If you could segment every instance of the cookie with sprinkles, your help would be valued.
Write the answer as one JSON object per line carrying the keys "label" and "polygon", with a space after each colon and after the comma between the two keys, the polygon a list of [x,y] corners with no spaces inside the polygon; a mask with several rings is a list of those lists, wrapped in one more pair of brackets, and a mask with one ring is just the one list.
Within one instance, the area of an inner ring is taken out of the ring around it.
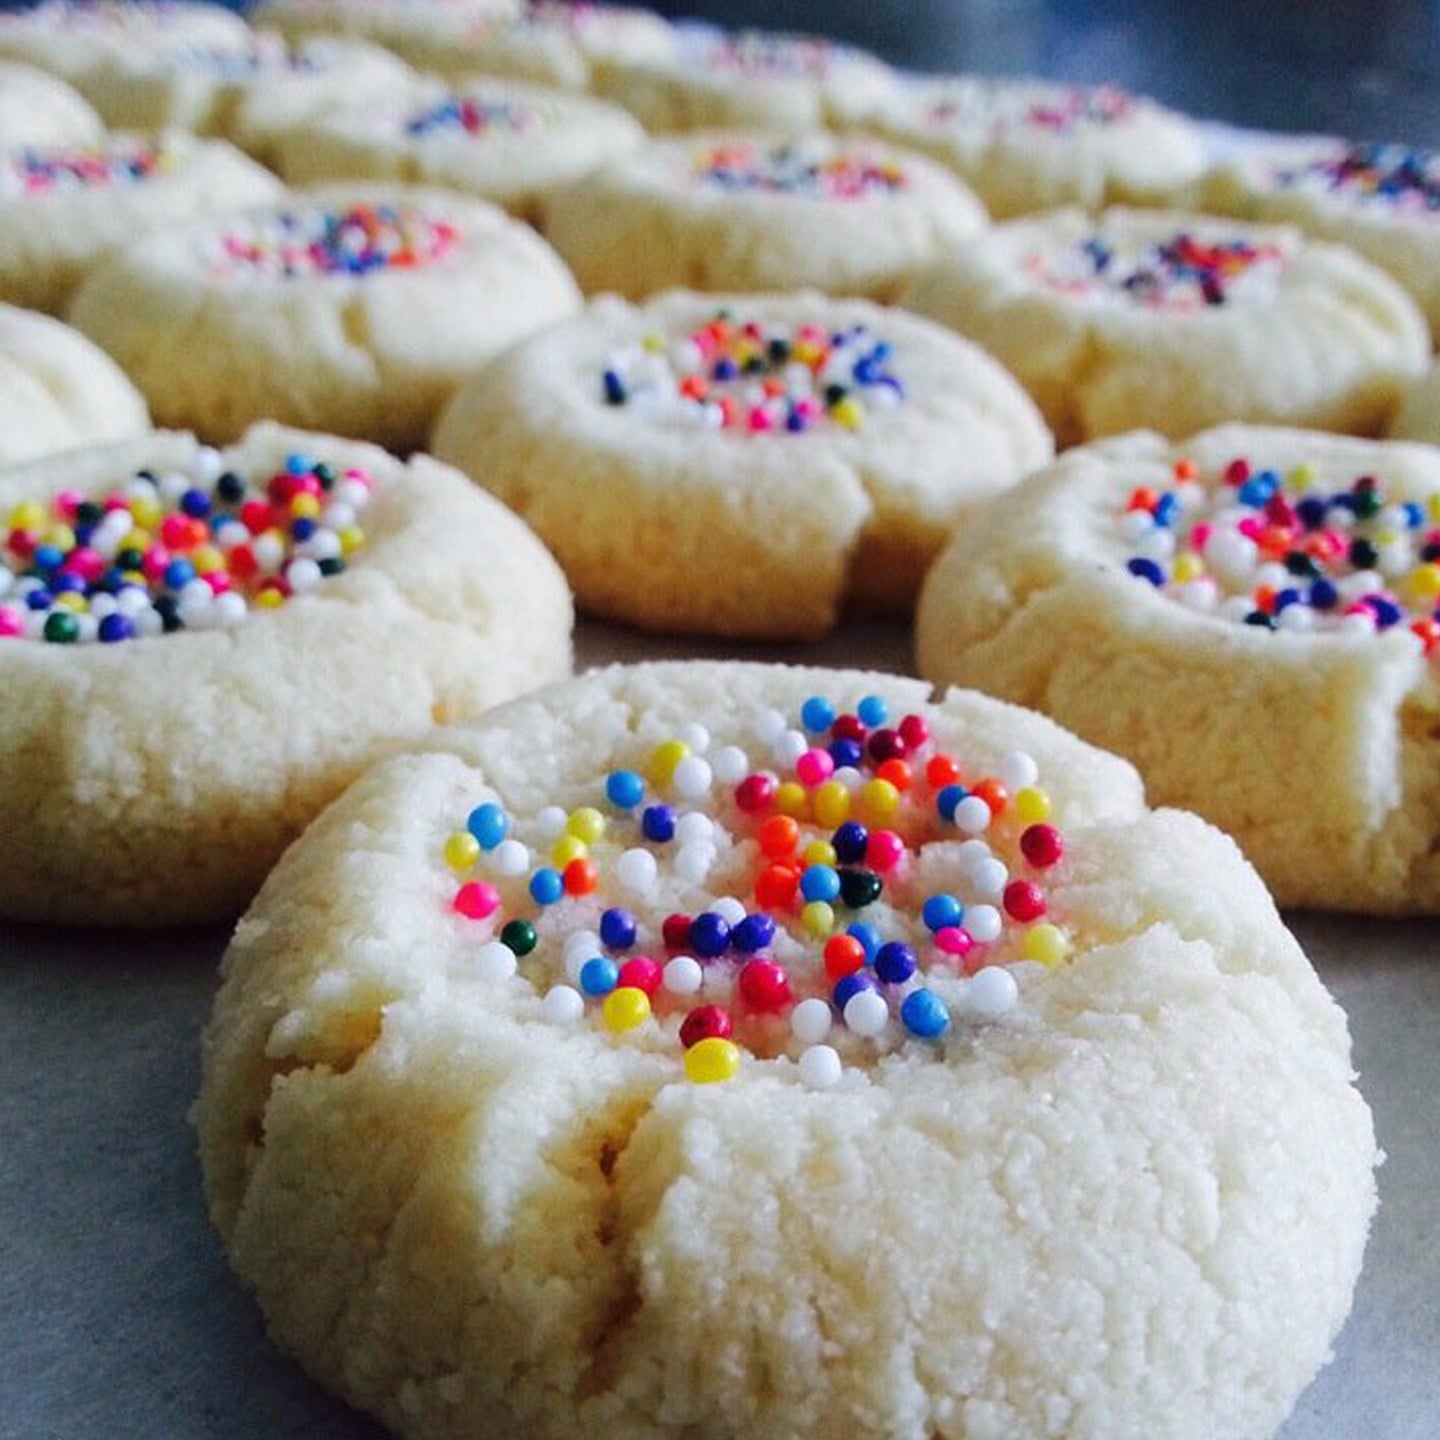
{"label": "cookie with sprinkles", "polygon": [[0,12],[0,55],[40,67],[74,84],[82,83],[94,69],[120,57],[185,53],[194,49],[240,54],[250,46],[251,31],[240,15],[217,4],[193,3],[189,0],[44,0],[39,4]]}
{"label": "cookie with sprinkles", "polygon": [[1173,446],[1150,434],[1126,436],[1075,451],[995,504],[982,508],[945,551],[928,578],[917,615],[921,671],[937,682],[967,683],[1038,709],[1137,764],[1155,801],[1194,809],[1235,836],[1283,904],[1387,913],[1440,913],[1440,548],[1440,452],[1427,446],[1228,425]]}
{"label": "cookie with sprinkles", "polygon": [[0,915],[67,924],[161,925],[217,921],[239,913],[290,839],[368,763],[444,719],[465,716],[569,672],[570,599],[557,567],[522,522],[447,468],[419,455],[406,464],[373,447],[265,424],[222,452],[173,431],[0,470],[0,765],[7,811],[24,821],[4,827],[0,848]]}
{"label": "cookie with sprinkles", "polygon": [[545,200],[604,162],[644,143],[642,127],[624,109],[590,97],[493,77],[474,77],[453,85],[426,81],[380,103],[342,107],[318,119],[292,127],[278,140],[277,168],[286,179],[298,185],[345,179],[440,185],[501,205],[521,219],[537,220]]}
{"label": "cookie with sprinkles", "polygon": [[842,605],[908,615],[924,570],[969,505],[1014,483],[1053,454],[1049,433],[1019,385],[981,350],[906,312],[817,295],[709,296],[674,291],[640,307],[602,296],[579,317],[524,341],[474,377],[441,414],[433,450],[519,510],[552,548],[585,608],[653,630],[763,638],[814,637],[831,628]]}
{"label": "cookie with sprinkles", "polygon": [[82,83],[85,92],[112,128],[149,131],[172,126],[229,139],[263,160],[276,134],[346,105],[367,104],[404,90],[417,79],[405,63],[378,46],[348,37],[312,37],[291,46],[275,33],[258,32],[244,51],[195,47],[179,51],[120,55],[89,70]]}
{"label": "cookie with sprinkles", "polygon": [[422,446],[440,408],[461,382],[508,344],[579,309],[580,296],[565,266],[535,233],[489,205],[445,191],[358,186],[327,189],[273,206],[201,221],[146,238],[122,252],[83,287],[72,308],[73,322],[114,356],[146,394],[158,423],[195,429],[212,440],[235,438],[248,424],[267,418],[372,440],[402,451]]}
{"label": "cookie with sprinkles", "polygon": [[833,118],[841,101],[856,105],[878,104],[895,83],[894,71],[866,52],[817,37],[756,30],[724,32],[701,26],[681,27],[669,57],[605,57],[594,65],[592,83],[596,91],[624,105],[653,133],[718,128],[799,131],[821,129]]}
{"label": "cookie with sprinkles", "polygon": [[369,772],[286,856],[237,932],[209,1029],[197,1121],[211,1213],[274,1338],[325,1383],[411,1440],[821,1436],[1212,1440],[1268,1437],[1320,1365],[1347,1310],[1375,1200],[1372,1120],[1354,1085],[1346,1025],[1235,845],[1190,814],[1146,810],[1132,770],[1032,714],[962,691],[935,702],[914,680],[846,672],[695,663],[605,670],[510,705]]}
{"label": "cookie with sprinkles", "polygon": [[224,142],[199,140],[183,131],[168,131],[154,137],[115,134],[85,146],[33,146],[0,150],[0,300],[39,310],[60,311],[84,277],[118,247],[179,221],[275,200],[284,189],[273,175]]}
{"label": "cookie with sprinkles", "polygon": [[142,436],[151,427],[145,402],[129,379],[101,349],[79,333],[46,315],[0,304],[0,466],[75,447]]}
{"label": "cookie with sprinkles", "polygon": [[676,31],[659,16],[645,9],[561,0],[533,0],[516,16],[456,17],[420,32],[390,41],[393,49],[418,68],[454,78],[484,73],[568,89],[589,89],[594,84],[596,68],[602,63],[664,63],[671,58],[679,42]]}
{"label": "cookie with sprinkles", "polygon": [[75,146],[91,144],[99,140],[105,130],[101,119],[79,93],[59,78],[30,65],[0,61],[0,150],[32,145],[49,146]]}
{"label": "cookie with sprinkles", "polygon": [[1373,435],[1384,429],[1406,389],[1427,364],[1429,344],[1424,322],[1410,298],[1387,274],[1344,247],[1307,239],[1298,230],[1175,213],[1116,209],[1094,218],[1076,210],[1007,223],[942,257],[902,297],[906,306],[940,320],[989,349],[1027,386],[1063,444],[1144,426],[1175,438],[1229,419],[1296,425]]}
{"label": "cookie with sprinkles", "polygon": [[522,8],[522,0],[262,0],[249,11],[249,19],[257,26],[276,30],[293,39],[319,34],[348,35],[370,40],[387,47],[402,46],[413,37],[495,16],[515,16]]}
{"label": "cookie with sprinkles", "polygon": [[838,124],[875,133],[933,157],[954,169],[979,195],[993,216],[1004,218],[1075,204],[1094,210],[1112,203],[1165,204],[1202,175],[1206,157],[1196,126],[1184,116],[1114,86],[1078,87],[1040,81],[957,76],[940,79],[909,77],[880,95],[841,93]]}
{"label": "cookie with sprinkles", "polygon": [[568,261],[586,292],[614,291],[635,300],[678,285],[703,290],[790,290],[812,286],[831,292],[893,302],[906,282],[955,245],[980,233],[987,223],[983,208],[961,182],[932,162],[881,142],[839,138],[818,132],[787,137],[714,132],[653,141],[604,165],[576,184],[556,193],[545,210],[545,232]]}
{"label": "cookie with sprinkles", "polygon": [[1387,271],[1411,293],[1426,314],[1433,335],[1440,338],[1440,153],[1396,144],[1324,140],[1312,142],[1246,146],[1207,174],[1202,190],[1204,208],[1224,213],[1291,222],[1312,236],[1347,244]]}

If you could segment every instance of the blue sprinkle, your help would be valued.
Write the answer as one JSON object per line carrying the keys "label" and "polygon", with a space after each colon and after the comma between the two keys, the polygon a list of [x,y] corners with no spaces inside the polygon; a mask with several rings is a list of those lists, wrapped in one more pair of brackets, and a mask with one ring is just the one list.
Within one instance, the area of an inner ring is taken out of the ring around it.
{"label": "blue sprinkle", "polygon": [[1127,561],[1127,569],[1129,573],[1152,584],[1157,587],[1162,587],[1165,582],[1165,574],[1161,566],[1154,561],[1143,557],[1134,557]]}
{"label": "blue sprinkle", "polygon": [[857,864],[865,858],[869,837],[867,828],[858,822],[848,821],[841,824],[834,832],[831,838],[831,843],[836,853],[837,861],[843,864]]}
{"label": "blue sprinkle", "polygon": [[776,929],[775,921],[766,913],[749,914],[731,929],[730,942],[737,951],[750,954],[763,950],[773,942]]}
{"label": "blue sprinkle", "polygon": [[867,963],[873,963],[880,945],[879,933],[874,926],[864,922],[856,922],[847,927],[846,933],[859,942],[865,950]]}
{"label": "blue sprinkle", "polygon": [[922,909],[922,919],[927,928],[933,933],[945,928],[958,926],[963,918],[964,908],[958,898],[949,893],[937,893],[927,898]]}
{"label": "blue sprinkle", "polygon": [[616,770],[609,775],[606,782],[606,796],[610,803],[623,810],[629,810],[639,804],[644,794],[644,783],[642,777],[635,772],[627,770]]}
{"label": "blue sprinkle", "polygon": [[835,707],[824,697],[812,696],[805,701],[801,709],[801,722],[805,729],[812,733],[822,733],[832,726],[836,717]]}
{"label": "blue sprinkle", "polygon": [[475,808],[467,818],[467,828],[483,850],[492,850],[501,843],[508,831],[508,820],[501,806],[492,802],[486,802]]}
{"label": "blue sprinkle", "polygon": [[951,784],[942,788],[936,795],[937,810],[942,819],[948,822],[953,822],[956,809],[961,801],[966,798],[969,792],[963,785]]}
{"label": "blue sprinkle", "polygon": [[532,897],[539,905],[546,906],[556,903],[562,898],[564,891],[563,876],[556,870],[549,867],[542,867],[535,872],[530,881],[529,890]]}
{"label": "blue sprinkle", "polygon": [[691,923],[690,936],[690,945],[695,954],[702,958],[716,958],[725,951],[730,942],[730,926],[722,916],[712,911],[706,911],[695,917]]}
{"label": "blue sprinkle", "polygon": [[617,907],[604,910],[600,920],[599,932],[602,941],[609,949],[622,950],[630,948],[635,942],[637,933],[637,925],[634,917],[628,910]]}
{"label": "blue sprinkle", "polygon": [[580,987],[588,995],[596,997],[605,995],[614,990],[618,982],[619,969],[615,962],[610,958],[597,956],[585,962],[580,973]]}
{"label": "blue sprinkle", "polygon": [[657,843],[668,843],[674,837],[676,826],[676,816],[673,807],[663,804],[647,806],[642,815],[642,832],[647,840]]}
{"label": "blue sprinkle", "polygon": [[888,984],[902,984],[914,974],[917,967],[916,955],[911,947],[901,942],[893,941],[881,946],[875,956],[874,966],[878,978]]}
{"label": "blue sprinkle", "polygon": [[877,989],[876,983],[872,976],[862,969],[841,978],[834,987],[832,994],[834,1004],[842,1013],[849,1000],[862,991]]}
{"label": "blue sprinkle", "polygon": [[901,1020],[909,1031],[918,1038],[929,1040],[943,1035],[950,1025],[950,1017],[943,1003],[935,993],[925,988],[918,988],[906,997],[901,1007]]}
{"label": "blue sprinkle", "polygon": [[840,894],[840,880],[837,872],[832,866],[817,864],[809,867],[803,874],[800,881],[800,890],[806,901],[813,902],[831,902]]}
{"label": "blue sprinkle", "polygon": [[863,724],[872,729],[883,726],[888,718],[888,708],[883,698],[873,695],[864,697],[858,704],[856,714]]}

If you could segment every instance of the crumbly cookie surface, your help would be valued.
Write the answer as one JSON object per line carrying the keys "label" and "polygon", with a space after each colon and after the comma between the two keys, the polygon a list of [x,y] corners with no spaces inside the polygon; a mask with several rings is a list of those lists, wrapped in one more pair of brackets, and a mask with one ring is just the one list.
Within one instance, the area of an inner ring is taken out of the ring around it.
{"label": "crumbly cookie surface", "polygon": [[[1189,816],[1145,811],[1133,772],[1036,717],[968,693],[932,703],[918,683],[871,675],[695,663],[599,673],[520,702],[369,774],[292,849],[237,934],[209,1034],[198,1120],[213,1216],[277,1337],[324,1381],[409,1436],[716,1435],[1036,1436],[1267,1436],[1317,1367],[1346,1308],[1374,1200],[1370,1117],[1352,1086],[1344,1024],[1232,844]],[[796,902],[760,895],[792,839],[806,849]],[[874,883],[826,903],[803,893],[842,872]],[[1039,961],[1018,959],[1039,925],[1064,938]],[[876,869],[854,865],[850,844],[866,818]],[[560,899],[536,879],[555,870],[566,846]],[[968,791],[946,818],[939,796],[957,782]]]}
{"label": "crumbly cookie surface", "polygon": [[917,617],[921,670],[935,681],[969,683],[1036,708],[1138,764],[1153,798],[1197,810],[1235,836],[1283,904],[1383,912],[1433,912],[1440,903],[1436,834],[1440,832],[1440,687],[1436,673],[1440,569],[1440,453],[1426,447],[1231,425],[1172,446],[1150,434],[1122,437],[1074,452],[971,520],[928,577]]}

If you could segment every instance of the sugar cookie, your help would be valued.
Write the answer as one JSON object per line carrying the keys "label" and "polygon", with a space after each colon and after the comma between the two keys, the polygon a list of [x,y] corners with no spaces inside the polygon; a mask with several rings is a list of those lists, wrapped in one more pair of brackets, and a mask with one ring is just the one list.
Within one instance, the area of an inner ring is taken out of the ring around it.
{"label": "sugar cookie", "polygon": [[772,638],[819,635],[832,625],[843,600],[893,613],[909,613],[921,577],[966,505],[1010,485],[1051,456],[1050,436],[1016,381],[976,348],[905,312],[811,294],[711,297],[676,291],[637,309],[609,296],[593,302],[582,316],[521,343],[475,377],[444,411],[434,437],[434,450],[524,514],[561,560],[583,606],[651,629]]}
{"label": "sugar cookie", "polygon": [[0,914],[35,921],[146,926],[220,920],[241,909],[286,845],[366,764],[440,720],[466,715],[568,671],[569,598],[556,566],[517,518],[428,457],[403,464],[373,448],[264,425],[223,454],[171,432],[0,471],[0,702],[5,810],[18,821],[4,829]]}
{"label": "sugar cookie", "polygon": [[250,20],[257,26],[274,29],[294,39],[316,34],[344,34],[367,39],[386,46],[403,44],[411,38],[487,16],[512,16],[520,12],[523,0],[262,0],[250,10]]}
{"label": "sugar cookie", "polygon": [[273,175],[223,142],[199,140],[181,131],[169,131],[153,139],[117,134],[90,146],[30,148],[0,152],[0,299],[40,310],[59,311],[85,276],[112,251],[139,236],[189,218],[268,202],[284,191]]}
{"label": "sugar cookie", "polygon": [[211,440],[230,439],[265,417],[367,439],[404,451],[422,445],[439,409],[459,384],[507,344],[578,309],[580,296],[563,264],[533,232],[486,204],[442,191],[339,187],[243,214],[214,218],[146,237],[97,272],[75,298],[72,321],[116,358],[146,394],[158,423],[195,429]]}
{"label": "sugar cookie", "polygon": [[0,465],[9,465],[38,456],[85,445],[136,437],[150,430],[145,401],[125,375],[103,351],[80,334],[48,316],[0,304]]}
{"label": "sugar cookie", "polygon": [[841,103],[844,123],[883,135],[950,165],[977,192],[992,215],[1002,218],[1074,204],[1093,209],[1112,203],[1164,203],[1202,174],[1206,156],[1193,122],[1175,112],[1112,86],[1085,88],[1033,81],[953,77],[941,79],[910,79],[878,95],[843,93]]}
{"label": "sugar cookie", "polygon": [[1062,444],[1144,426],[1176,438],[1230,418],[1375,434],[1384,428],[1409,383],[1425,368],[1430,350],[1423,320],[1409,298],[1389,276],[1343,247],[1311,241],[1289,227],[1265,227],[1166,212],[1111,210],[1096,219],[1076,210],[1007,223],[943,258],[904,295],[905,305],[941,320],[987,348],[1016,374],[1036,398]]}
{"label": "sugar cookie", "polygon": [[198,1127],[211,1213],[274,1338],[325,1383],[411,1440],[843,1436],[849,1439],[1262,1440],[1320,1366],[1348,1308],[1375,1199],[1372,1119],[1355,1086],[1345,1023],[1233,843],[1191,815],[1146,810],[1133,771],[1032,715],[964,691],[933,702],[916,682],[849,672],[695,663],[601,671],[518,702],[371,771],[290,850],[237,932],[207,1035]]}
{"label": "sugar cookie", "polygon": [[1138,765],[1154,800],[1193,808],[1235,836],[1283,904],[1396,913],[1440,911],[1440,454],[1429,447],[1228,425],[1172,447],[1153,434],[1128,436],[1079,450],[976,515],[943,554],[928,579],[917,616],[921,670],[935,681],[965,683],[1037,708]]}
{"label": "sugar cookie", "polygon": [[933,163],[886,145],[813,133],[787,138],[715,133],[660,140],[619,157],[554,196],[545,211],[545,230],[589,293],[612,290],[635,300],[677,285],[706,290],[786,290],[809,287],[892,302],[909,279],[959,242],[977,235],[987,224],[983,209],[962,183]]}
{"label": "sugar cookie", "polygon": [[102,136],[104,127],[100,118],[78,92],[57,77],[30,65],[0,61],[0,150],[29,146],[78,146],[94,143]]}
{"label": "sugar cookie", "polygon": [[544,199],[607,160],[643,143],[645,133],[631,115],[619,107],[585,96],[492,77],[477,77],[450,86],[437,82],[421,82],[404,93],[366,106],[348,106],[295,127],[278,138],[276,164],[282,176],[296,184],[338,180],[377,180],[441,185],[503,206],[522,219],[537,219]]}

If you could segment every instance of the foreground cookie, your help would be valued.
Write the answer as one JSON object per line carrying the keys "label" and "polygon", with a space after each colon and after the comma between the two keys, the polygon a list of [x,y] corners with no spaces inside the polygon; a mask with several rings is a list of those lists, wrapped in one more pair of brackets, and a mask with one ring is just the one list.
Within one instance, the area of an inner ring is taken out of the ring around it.
{"label": "foreground cookie", "polygon": [[871,55],[827,40],[754,30],[727,32],[692,27],[681,31],[670,54],[664,58],[612,56],[595,64],[592,83],[598,92],[623,104],[652,132],[721,128],[775,129],[793,132],[822,128],[835,114],[841,102],[857,106],[877,104],[895,83],[892,71]]}
{"label": "foreground cookie", "polygon": [[80,334],[48,316],[0,304],[0,464],[6,465],[78,446],[137,437],[150,429],[145,401],[125,375],[104,352]]}
{"label": "foreground cookie", "polygon": [[1188,814],[1146,811],[1133,771],[1034,716],[966,692],[931,703],[922,685],[893,677],[735,665],[685,664],[604,671],[514,704],[369,773],[289,852],[237,933],[208,1035],[198,1121],[211,1212],[273,1335],[322,1381],[410,1438],[777,1437],[1246,1440],[1269,1436],[1319,1366],[1348,1307],[1374,1202],[1372,1124],[1353,1082],[1345,1024],[1234,844]]}
{"label": "foreground cookie", "polygon": [[0,150],[29,146],[72,146],[92,144],[102,136],[104,127],[101,119],[81,95],[64,82],[42,70],[23,64],[0,62]]}
{"label": "foreground cookie", "polygon": [[906,306],[941,320],[981,344],[1011,369],[1036,399],[1062,444],[1144,426],[1176,438],[1230,418],[1375,434],[1384,428],[1407,386],[1428,364],[1429,344],[1424,322],[1409,298],[1387,275],[1342,247],[1307,240],[1291,228],[1252,226],[1191,215],[1115,210],[1095,219],[1075,210],[1004,225],[941,258],[904,296]]}
{"label": "foreground cookie", "polygon": [[419,69],[453,77],[485,73],[570,89],[590,89],[601,64],[668,63],[680,42],[674,29],[651,10],[555,0],[531,0],[518,15],[451,16],[427,28],[389,40],[392,48]]}
{"label": "foreground cookie", "polygon": [[968,683],[1039,709],[1138,765],[1154,798],[1195,809],[1234,835],[1284,904],[1384,912],[1440,910],[1440,856],[1434,842],[1440,809],[1440,450],[1235,425],[1214,430],[1174,448],[1152,435],[1130,436],[1075,452],[973,518],[938,561],[926,584],[917,619],[921,670],[936,682]]}
{"label": "foreground cookie", "polygon": [[1200,176],[1206,159],[1197,131],[1191,121],[1150,101],[1110,86],[1079,88],[1045,82],[954,77],[942,79],[909,79],[881,93],[849,92],[840,97],[841,118],[849,127],[865,129],[932,156],[953,168],[977,192],[992,215],[1003,218],[1075,203],[1093,210],[1112,203],[1162,203]]}
{"label": "foreground cookie", "polygon": [[554,563],[519,521],[452,472],[421,456],[406,465],[373,448],[265,425],[223,453],[174,432],[0,471],[0,702],[5,810],[25,823],[7,828],[0,871],[0,914],[32,921],[146,926],[221,920],[242,908],[286,845],[366,764],[441,720],[469,715],[568,670],[570,599]]}
{"label": "foreground cookie", "polygon": [[611,289],[634,300],[681,285],[704,290],[789,290],[813,286],[827,291],[893,301],[907,281],[956,244],[985,228],[985,211],[966,188],[942,168],[881,143],[839,139],[818,132],[790,138],[716,134],[661,140],[618,158],[554,196],[545,211],[545,230],[588,293]]}
{"label": "foreground cookie", "polygon": [[317,34],[343,34],[368,39],[386,46],[403,46],[411,37],[492,16],[513,16],[522,9],[522,0],[262,0],[249,12],[253,24],[274,29],[294,39]]}
{"label": "foreground cookie", "polygon": [[580,299],[570,275],[541,239],[488,205],[444,192],[350,187],[152,235],[128,248],[87,282],[72,307],[72,320],[117,359],[146,394],[158,423],[197,429],[211,439],[235,438],[250,422],[269,418],[374,440],[402,450],[421,446],[443,404],[460,382],[513,340],[576,311]]}
{"label": "foreground cookie", "polygon": [[923,573],[967,504],[1003,489],[1051,456],[1050,436],[1018,384],[978,349],[904,312],[814,295],[711,297],[676,292],[639,309],[604,297],[577,319],[544,332],[507,352],[461,390],[439,420],[433,449],[523,513],[561,560],[584,607],[660,631],[780,638],[823,634],[846,599],[868,608],[908,614]]}
{"label": "foreground cookie", "polygon": [[439,184],[503,206],[522,219],[538,219],[544,199],[609,159],[642,144],[645,135],[638,122],[621,108],[587,97],[490,77],[479,77],[449,87],[434,81],[415,85],[404,94],[369,106],[346,106],[326,116],[291,128],[278,142],[277,167],[290,182],[305,184],[341,179]]}
{"label": "foreground cookie", "polygon": [[203,49],[119,54],[91,68],[83,79],[84,91],[113,128],[154,131],[172,126],[229,139],[262,159],[269,155],[274,136],[344,106],[374,102],[403,91],[417,80],[408,66],[385,50],[355,39],[317,36],[289,46],[279,36],[256,33],[244,51]]}
{"label": "foreground cookie", "polygon": [[1440,337],[1440,232],[1435,219],[1440,200],[1440,153],[1391,144],[1359,144],[1336,140],[1249,147],[1208,174],[1202,189],[1204,209],[1268,219],[1290,221],[1311,235],[1347,244],[1389,273],[1412,294],[1425,313],[1433,335]]}
{"label": "foreground cookie", "polygon": [[284,189],[274,176],[227,145],[172,131],[153,139],[118,134],[86,147],[31,147],[0,152],[0,299],[35,309],[59,311],[86,274],[116,248],[139,236],[196,216],[241,208],[276,199]]}

